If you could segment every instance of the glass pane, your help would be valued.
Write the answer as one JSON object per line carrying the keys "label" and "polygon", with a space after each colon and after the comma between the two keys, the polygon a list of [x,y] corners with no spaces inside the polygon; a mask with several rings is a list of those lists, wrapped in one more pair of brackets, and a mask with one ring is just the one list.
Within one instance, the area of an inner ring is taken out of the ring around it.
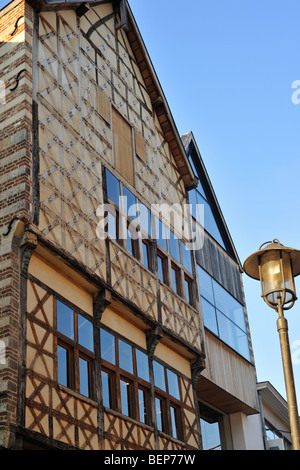
{"label": "glass pane", "polygon": [[211,234],[214,239],[224,248],[225,248],[224,243],[223,241],[216,222],[210,206],[208,202],[198,193],[197,196],[197,203],[199,204],[203,204],[204,206],[204,227],[207,232]]}
{"label": "glass pane", "polygon": [[127,382],[123,380],[120,380],[121,403],[121,411],[123,415],[129,416],[129,409],[130,411],[129,405],[130,387],[130,383]]}
{"label": "glass pane", "polygon": [[146,395],[145,391],[141,389],[138,389],[138,396],[139,414],[139,419],[142,423],[146,423],[147,419],[146,406],[146,399],[145,395]]}
{"label": "glass pane", "polygon": [[208,300],[208,301],[214,305],[215,304],[213,290],[212,284],[212,280],[211,276],[198,265],[197,266],[198,277],[199,283],[199,287],[201,296]]}
{"label": "glass pane", "polygon": [[174,438],[178,438],[177,428],[176,421],[176,411],[174,407],[172,406],[170,407],[171,423],[171,434]]}
{"label": "glass pane", "polygon": [[152,232],[151,225],[151,211],[140,201],[138,201],[140,217],[140,222],[141,228],[146,234],[151,236]]}
{"label": "glass pane", "polygon": [[57,351],[58,371],[58,382],[64,386],[68,386],[68,353],[67,349],[64,348],[59,345],[57,347]]}
{"label": "glass pane", "polygon": [[203,298],[201,298],[201,302],[203,310],[204,322],[205,327],[209,329],[212,332],[217,335],[219,335],[216,317],[216,311],[214,306],[213,306]]}
{"label": "glass pane", "polygon": [[146,268],[149,269],[149,265],[148,250],[148,245],[144,242],[142,242],[143,256],[143,263]]}
{"label": "glass pane", "polygon": [[185,284],[185,290],[186,300],[188,303],[192,303],[189,301],[191,300],[190,297],[190,283],[186,278],[184,282]]}
{"label": "glass pane", "polygon": [[113,335],[102,329],[100,330],[101,352],[101,358],[113,364],[116,364],[115,351],[115,339],[114,335]]}
{"label": "glass pane", "polygon": [[161,400],[160,399],[156,397],[155,399],[156,417],[157,426],[158,430],[163,431],[163,427],[162,412]]}
{"label": "glass pane", "polygon": [[182,261],[183,266],[191,273],[192,273],[192,265],[191,256],[191,252],[182,241],[181,243]]}
{"label": "glass pane", "polygon": [[170,230],[169,247],[169,252],[179,263],[181,262],[180,258],[179,241],[175,234],[171,231]]}
{"label": "glass pane", "polygon": [[78,340],[79,344],[80,344],[91,351],[94,351],[93,327],[93,325],[89,320],[85,319],[82,315],[78,314]]}
{"label": "glass pane", "polygon": [[136,355],[137,371],[137,376],[148,382],[150,381],[149,372],[149,367],[148,356],[140,350],[136,349]]}
{"label": "glass pane", "polygon": [[189,196],[190,212],[193,217],[197,220],[197,215],[196,211],[197,203],[197,191],[194,189],[189,192]]}
{"label": "glass pane", "polygon": [[250,361],[250,354],[249,350],[248,337],[246,333],[244,332],[231,321],[227,317],[217,310],[217,318],[219,330],[219,337],[226,343],[236,351],[244,357]]}
{"label": "glass pane", "polygon": [[213,280],[213,286],[215,297],[215,304],[218,309],[241,328],[246,332],[246,327],[244,309],[242,305],[237,301],[222,287],[217,283]]}
{"label": "glass pane", "polygon": [[164,371],[164,367],[160,364],[155,361],[153,361],[154,377],[154,385],[162,390],[166,391],[165,376]]}
{"label": "glass pane", "polygon": [[158,275],[159,279],[161,282],[165,282],[164,277],[164,265],[163,267],[164,260],[159,256],[157,256],[158,271]]}
{"label": "glass pane", "polygon": [[106,169],[106,177],[107,193],[107,197],[113,201],[118,207],[119,205],[120,189],[120,185],[119,180]]}
{"label": "glass pane", "polygon": [[119,340],[119,367],[133,374],[133,366],[132,347],[128,344],[121,340]]}
{"label": "glass pane", "polygon": [[57,301],[57,328],[60,332],[68,337],[73,340],[74,340],[74,313],[72,309],[64,304],[58,300]]}
{"label": "glass pane", "polygon": [[156,234],[155,234],[157,241],[158,244],[166,251],[167,251],[167,240],[168,236],[167,234],[167,230],[164,224],[156,217],[155,218],[155,230]]}
{"label": "glass pane", "polygon": [[180,400],[180,394],[179,389],[178,376],[173,372],[168,369],[167,370],[167,374],[168,386],[169,394],[171,395],[179,400]]}
{"label": "glass pane", "polygon": [[109,212],[108,211],[107,215],[108,233],[109,237],[114,240],[118,239],[117,238],[117,220],[116,216]]}
{"label": "glass pane", "polygon": [[130,230],[127,229],[127,250],[132,256],[133,254],[133,243],[132,236]]}
{"label": "glass pane", "polygon": [[88,366],[88,362],[82,358],[79,358],[79,365],[80,385],[80,393],[86,396],[89,396],[89,389]]}
{"label": "glass pane", "polygon": [[137,219],[136,208],[137,210],[136,203],[136,199],[132,192],[126,187],[123,184],[123,202],[124,206],[123,208],[126,213],[133,219]]}
{"label": "glass pane", "polygon": [[172,267],[171,269],[172,279],[172,285],[174,292],[178,293],[177,292],[177,270]]}
{"label": "glass pane", "polygon": [[110,408],[111,408],[110,391],[110,378],[109,374],[101,370],[102,386],[103,406]]}
{"label": "glass pane", "polygon": [[221,450],[221,442],[220,437],[219,426],[217,422],[215,423],[209,423],[201,419],[200,421],[201,427],[203,450]]}

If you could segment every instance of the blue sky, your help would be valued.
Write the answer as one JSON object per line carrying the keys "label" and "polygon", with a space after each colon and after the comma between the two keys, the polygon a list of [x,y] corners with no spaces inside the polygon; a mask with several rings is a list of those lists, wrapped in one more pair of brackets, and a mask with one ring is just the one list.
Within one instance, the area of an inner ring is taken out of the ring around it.
{"label": "blue sky", "polygon": [[[292,83],[300,78],[299,43],[300,0],[128,0],[133,12],[180,133],[193,132],[242,263],[253,252],[264,242],[277,238],[285,245],[300,249],[300,199],[299,186],[300,164],[300,104],[292,103]],[[243,275],[244,286],[258,378],[259,382],[269,380],[285,398],[285,391],[279,343],[276,325],[277,314],[263,303],[259,283]],[[300,299],[287,314],[291,345],[300,340]],[[300,362],[294,361],[294,371],[299,404],[300,394]],[[300,360],[300,346],[291,350]],[[300,278],[295,281],[300,298]],[[8,2],[0,0],[0,8]]]}
{"label": "blue sky", "polygon": [[[300,195],[299,190],[300,160],[300,104],[292,103],[292,95],[298,90],[292,88],[292,82],[300,80],[299,35],[300,1],[296,0],[209,0],[153,0],[149,1],[129,0],[133,12],[167,99],[180,134],[193,131],[238,253],[242,262],[264,242],[278,238],[282,244],[300,249]],[[278,315],[261,300],[259,283],[243,275],[245,293],[258,377],[258,381],[269,381],[286,398],[276,320]],[[294,373],[299,404],[300,394],[300,348],[296,341],[300,341],[300,299],[291,310],[286,313],[293,356]],[[296,285],[300,298],[300,281],[296,277]]]}

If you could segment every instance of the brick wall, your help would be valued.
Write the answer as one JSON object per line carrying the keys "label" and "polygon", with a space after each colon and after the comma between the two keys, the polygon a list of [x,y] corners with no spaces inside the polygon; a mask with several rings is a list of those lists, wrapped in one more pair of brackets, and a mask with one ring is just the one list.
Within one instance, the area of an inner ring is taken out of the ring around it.
{"label": "brick wall", "polygon": [[2,354],[0,364],[0,447],[9,447],[14,445],[13,433],[9,433],[9,425],[16,425],[18,420],[17,415],[17,397],[19,356],[20,312],[20,243],[24,226],[14,218],[31,220],[31,171],[32,97],[32,33],[33,13],[31,7],[25,2],[16,0],[0,11],[0,81],[2,93],[0,99],[0,346]]}

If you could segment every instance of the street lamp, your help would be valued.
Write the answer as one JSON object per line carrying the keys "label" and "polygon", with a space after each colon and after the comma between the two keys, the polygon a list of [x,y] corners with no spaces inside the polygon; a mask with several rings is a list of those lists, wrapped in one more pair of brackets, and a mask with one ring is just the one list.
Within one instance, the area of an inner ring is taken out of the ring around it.
{"label": "street lamp", "polygon": [[284,374],[290,422],[292,442],[294,450],[300,450],[299,418],[298,413],[295,387],[291,357],[288,335],[288,324],[283,312],[292,307],[297,299],[294,280],[295,277],[300,274],[300,251],[295,249],[282,246],[276,238],[271,242],[264,243],[259,250],[248,257],[244,263],[244,270],[247,275],[261,282],[262,297],[269,306],[278,312],[277,329],[279,334]]}

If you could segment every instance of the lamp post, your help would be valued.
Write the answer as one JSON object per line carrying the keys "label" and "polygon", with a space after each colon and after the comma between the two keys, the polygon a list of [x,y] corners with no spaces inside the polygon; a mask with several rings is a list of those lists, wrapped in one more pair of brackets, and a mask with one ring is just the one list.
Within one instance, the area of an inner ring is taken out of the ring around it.
{"label": "lamp post", "polygon": [[284,310],[290,309],[294,304],[297,299],[295,288],[294,277],[300,274],[300,251],[295,249],[286,247],[282,245],[276,239],[271,242],[264,243],[259,250],[248,257],[244,263],[244,270],[248,276],[260,281],[263,299],[269,306],[278,312],[277,327],[279,335],[288,407],[293,449],[300,450],[300,443],[299,420],[294,379],[288,335],[288,326],[286,318],[284,316]]}

